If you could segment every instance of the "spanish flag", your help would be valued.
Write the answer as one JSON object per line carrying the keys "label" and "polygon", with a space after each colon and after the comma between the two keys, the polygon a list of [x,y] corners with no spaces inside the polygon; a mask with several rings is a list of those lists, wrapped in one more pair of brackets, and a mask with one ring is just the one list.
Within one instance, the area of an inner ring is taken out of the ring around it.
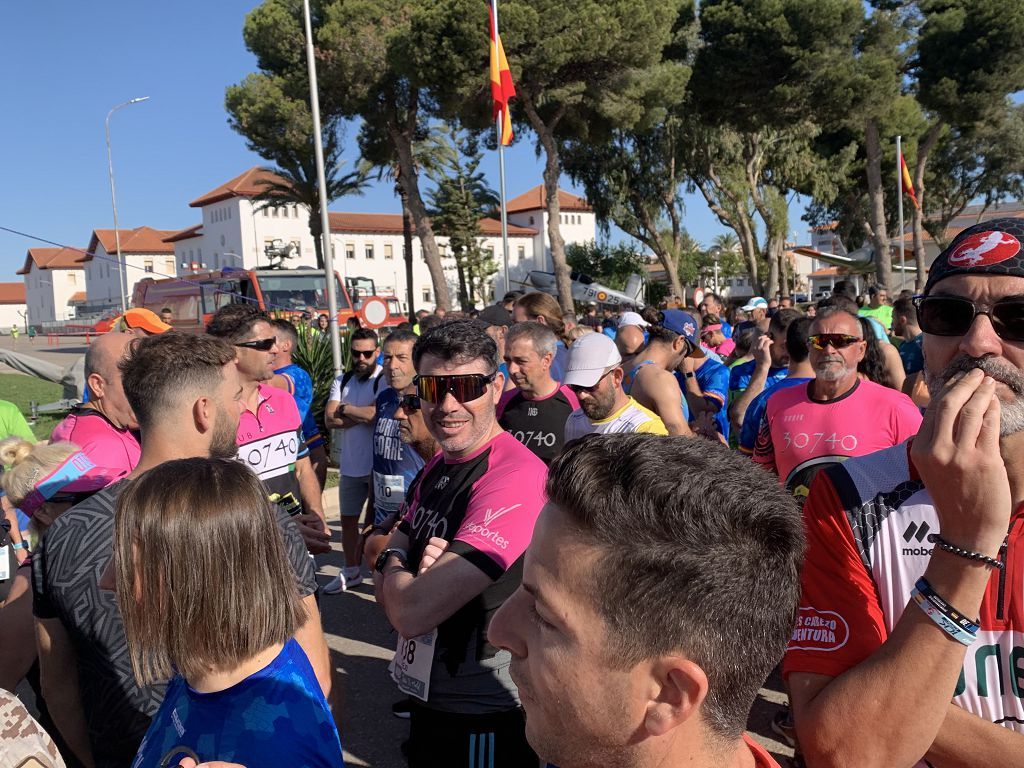
{"label": "spanish flag", "polygon": [[902,153],[900,153],[900,164],[904,190],[911,198],[916,208],[920,211],[920,205],[917,199],[908,168],[904,157]]}
{"label": "spanish flag", "polygon": [[501,145],[506,146],[511,144],[513,137],[512,123],[509,113],[508,103],[516,94],[509,67],[500,38],[497,33],[496,20],[493,8],[489,5],[490,69],[490,78],[493,106],[493,118],[497,119],[499,112],[502,116],[502,123],[499,137]]}

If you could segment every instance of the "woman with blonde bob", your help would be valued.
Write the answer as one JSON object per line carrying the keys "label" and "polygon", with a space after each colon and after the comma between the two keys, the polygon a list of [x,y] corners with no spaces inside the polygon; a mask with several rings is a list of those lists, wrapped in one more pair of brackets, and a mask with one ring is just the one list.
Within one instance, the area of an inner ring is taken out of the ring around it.
{"label": "woman with blonde bob", "polygon": [[132,768],[178,766],[182,759],[227,761],[248,766],[343,766],[342,751],[337,728],[308,658],[293,636],[305,619],[295,578],[287,560],[279,527],[260,481],[245,465],[230,459],[194,459],[168,461],[138,476],[119,497],[116,505],[114,568],[117,600],[123,618],[133,672],[141,686],[171,679],[164,700],[141,745]]}

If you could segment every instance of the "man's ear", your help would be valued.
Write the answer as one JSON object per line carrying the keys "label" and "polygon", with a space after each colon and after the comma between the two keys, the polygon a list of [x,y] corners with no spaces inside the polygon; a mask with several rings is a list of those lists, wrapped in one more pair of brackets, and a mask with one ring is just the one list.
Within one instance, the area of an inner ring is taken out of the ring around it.
{"label": "man's ear", "polygon": [[106,382],[102,375],[97,372],[93,372],[87,378],[86,383],[90,391],[97,399],[101,399],[104,395]]}
{"label": "man's ear", "polygon": [[650,694],[643,726],[651,736],[661,736],[699,716],[701,707],[708,693],[709,683],[704,670],[693,661],[682,656],[667,656],[650,661]]}
{"label": "man's ear", "polygon": [[208,397],[200,397],[193,403],[192,412],[194,423],[197,430],[202,433],[212,430],[215,419],[215,415],[212,402]]}

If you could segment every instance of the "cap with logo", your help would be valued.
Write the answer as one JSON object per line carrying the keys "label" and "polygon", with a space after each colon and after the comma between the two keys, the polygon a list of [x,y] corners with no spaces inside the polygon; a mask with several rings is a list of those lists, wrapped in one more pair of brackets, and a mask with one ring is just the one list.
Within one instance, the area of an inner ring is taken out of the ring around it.
{"label": "cap with logo", "polygon": [[691,353],[687,356],[697,358],[705,356],[700,346],[700,342],[697,333],[697,324],[695,319],[688,313],[681,310],[669,309],[661,311],[662,318],[661,326],[685,338],[691,346]]}
{"label": "cap with logo", "polygon": [[630,311],[622,312],[618,325],[619,329],[620,328],[632,325],[644,328],[648,327],[650,323],[644,320],[640,314]]}
{"label": "cap with logo", "polygon": [[746,304],[740,308],[744,311],[751,311],[755,309],[761,309],[768,310],[768,302],[763,297],[755,296],[750,299]]}
{"label": "cap with logo", "polygon": [[569,347],[568,361],[563,383],[570,386],[593,387],[609,369],[621,364],[622,360],[614,341],[602,333],[588,333],[578,339]]}
{"label": "cap with logo", "polygon": [[1006,275],[1024,277],[1024,252],[1021,247],[1024,242],[1024,219],[1014,218],[998,218],[969,227],[959,234],[931,265],[924,293],[928,294],[938,282],[945,278],[960,274]]}

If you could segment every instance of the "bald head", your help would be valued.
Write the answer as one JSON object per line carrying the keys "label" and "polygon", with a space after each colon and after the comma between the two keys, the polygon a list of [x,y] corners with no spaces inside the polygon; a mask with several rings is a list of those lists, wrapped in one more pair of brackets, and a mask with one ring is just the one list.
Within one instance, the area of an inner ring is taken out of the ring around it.
{"label": "bald head", "polygon": [[644,334],[641,328],[635,325],[628,325],[620,328],[617,332],[615,342],[620,354],[624,359],[636,354],[644,345]]}
{"label": "bald head", "polygon": [[85,356],[85,375],[87,379],[91,373],[97,373],[109,379],[112,371],[117,369],[117,365],[124,356],[128,345],[135,339],[134,335],[126,333],[109,332],[96,338],[89,347]]}
{"label": "bald head", "polygon": [[116,427],[138,428],[134,412],[128,402],[123,389],[121,371],[118,365],[126,355],[129,345],[137,339],[134,335],[126,333],[108,332],[95,340],[91,345],[85,357],[85,376],[90,395],[88,406],[103,413]]}

